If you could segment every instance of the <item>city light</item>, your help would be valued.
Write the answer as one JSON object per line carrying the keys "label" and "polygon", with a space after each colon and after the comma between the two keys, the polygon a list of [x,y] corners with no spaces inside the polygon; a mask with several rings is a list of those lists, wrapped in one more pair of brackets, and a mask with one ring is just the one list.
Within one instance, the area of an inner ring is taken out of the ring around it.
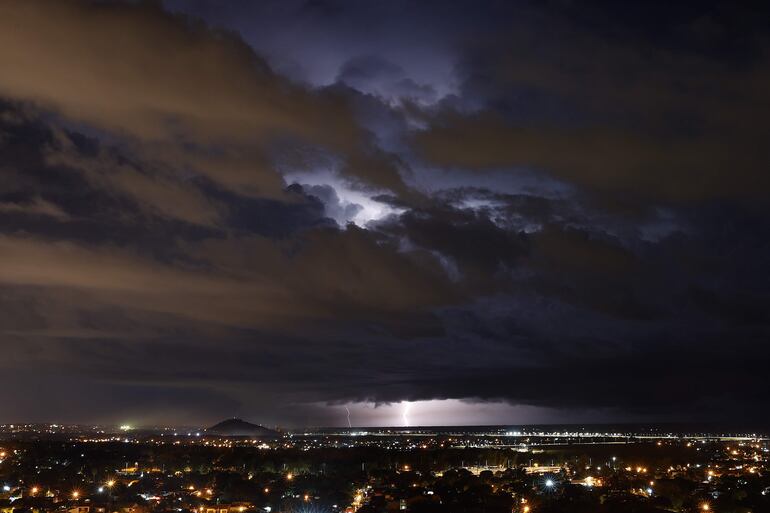
{"label": "city light", "polygon": [[[324,449],[355,448],[375,448],[400,451],[352,463],[349,502],[330,511],[350,513],[381,504],[383,490],[393,490],[390,498],[385,498],[389,510],[409,509],[412,500],[447,502],[450,508],[470,483],[484,484],[490,499],[501,494],[515,493],[513,511],[537,513],[545,502],[569,513],[569,490],[584,485],[586,493],[601,496],[624,494],[640,500],[671,500],[671,491],[664,483],[670,479],[682,479],[694,483],[689,499],[695,510],[710,513],[724,509],[710,503],[712,498],[739,489],[753,502],[768,494],[770,487],[755,487],[750,478],[768,472],[768,442],[744,451],[744,443],[735,458],[715,436],[704,436],[687,460],[672,464],[671,457],[686,445],[684,441],[667,443],[659,451],[673,451],[660,462],[644,458],[644,450],[655,443],[641,438],[636,442],[639,452],[633,466],[602,464],[590,460],[590,451],[574,458],[540,455],[545,448],[575,442],[570,451],[578,451],[586,442],[612,444],[628,435],[579,431],[522,431],[527,443],[513,445],[518,451],[531,453],[526,458],[507,458],[511,439],[494,427],[482,432],[477,428],[446,433],[445,428],[371,428],[371,434],[324,430],[297,430],[271,440],[178,436],[142,440],[142,450],[102,444],[117,439],[100,432],[75,435],[67,445],[45,451],[16,452],[22,468],[31,469],[2,484],[6,499],[14,500],[17,487],[22,491],[17,496],[40,499],[43,493],[55,503],[69,503],[75,508],[107,502],[106,493],[120,485],[129,494],[138,493],[148,504],[148,513],[184,511],[226,513],[264,512],[270,502],[274,511],[328,512],[328,488],[327,460],[312,460],[312,455],[325,453]],[[70,473],[68,458],[89,453],[106,474],[87,472],[78,474],[77,488],[45,487],[34,469],[62,467],[60,479]],[[482,447],[491,454],[488,459],[452,463],[421,457],[425,448]],[[203,477],[198,468],[236,473],[258,488],[234,501],[228,498],[228,486],[214,477]],[[284,469],[259,472],[250,463],[250,459],[265,443]],[[204,447],[211,458],[191,463],[188,454]],[[292,459],[298,451],[308,455],[302,463]],[[498,448],[502,457],[492,461],[492,451]],[[372,468],[377,468],[378,483],[372,482]],[[293,502],[290,510],[281,506],[282,501]],[[122,501],[123,493],[108,502]],[[291,456],[281,460],[281,450]],[[142,490],[128,490],[139,483]],[[419,468],[409,465],[419,460]],[[174,507],[164,510],[171,500]],[[456,480],[460,470],[464,479]]]}

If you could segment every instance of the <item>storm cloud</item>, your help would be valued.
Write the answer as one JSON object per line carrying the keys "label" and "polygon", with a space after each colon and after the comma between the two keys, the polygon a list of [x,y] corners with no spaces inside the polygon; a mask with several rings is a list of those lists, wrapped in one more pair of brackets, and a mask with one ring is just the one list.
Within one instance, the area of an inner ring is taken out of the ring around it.
{"label": "storm cloud", "polygon": [[[704,3],[675,10],[649,4],[630,17],[599,1],[580,9],[569,3],[485,3],[466,16],[471,4],[339,2],[230,2],[117,2],[32,0],[0,4],[0,114],[0,387],[14,391],[0,421],[125,422],[205,425],[229,414],[273,424],[347,424],[341,405],[352,405],[358,423],[392,423],[384,412],[408,400],[446,422],[485,423],[659,420],[767,422],[763,367],[770,333],[770,225],[767,138],[768,33],[743,10]],[[462,420],[463,407],[482,417]],[[442,407],[459,413],[439,416]]]}

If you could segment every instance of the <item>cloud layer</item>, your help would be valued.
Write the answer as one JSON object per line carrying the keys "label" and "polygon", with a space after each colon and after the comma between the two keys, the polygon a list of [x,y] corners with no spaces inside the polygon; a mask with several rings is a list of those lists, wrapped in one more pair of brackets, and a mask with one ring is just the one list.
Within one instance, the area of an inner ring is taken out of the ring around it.
{"label": "cloud layer", "polygon": [[[0,123],[0,387],[17,390],[0,421],[32,420],[204,424],[235,413],[265,423],[346,425],[343,405],[359,405],[359,424],[382,421],[405,400],[426,407],[422,416],[484,423],[609,420],[732,420],[738,423],[766,422],[763,374],[770,324],[767,150],[767,33],[738,8],[722,10],[708,4],[669,12],[663,23],[652,23],[643,9],[632,19],[599,2],[579,11],[569,5],[454,4],[436,18],[434,5],[325,2],[233,3],[219,12],[211,3],[32,1],[0,3],[0,68]],[[406,52],[403,41],[419,42],[419,51]],[[379,35],[375,46],[362,25]],[[290,46],[280,31],[297,34]]]}

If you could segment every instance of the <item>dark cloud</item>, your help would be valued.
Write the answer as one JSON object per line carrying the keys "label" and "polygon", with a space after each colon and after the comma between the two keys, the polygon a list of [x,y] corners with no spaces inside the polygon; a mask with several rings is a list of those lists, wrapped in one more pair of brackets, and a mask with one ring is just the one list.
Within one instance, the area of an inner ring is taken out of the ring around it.
{"label": "dark cloud", "polygon": [[386,99],[407,100],[428,103],[434,102],[438,96],[432,86],[418,84],[412,79],[406,76],[404,69],[399,66],[376,55],[354,57],[342,65],[337,80],[360,91],[377,95]]}
{"label": "dark cloud", "polygon": [[464,167],[479,170],[505,168],[533,168],[601,195],[619,195],[632,201],[663,203],[734,197],[759,201],[770,192],[764,166],[770,156],[761,142],[767,132],[764,96],[770,70],[766,34],[755,34],[754,52],[744,52],[741,63],[692,40],[698,37],[694,27],[707,19],[726,30],[732,19],[701,18],[681,20],[682,26],[667,38],[651,34],[640,38],[641,26],[634,31],[605,24],[606,30],[597,30],[590,15],[581,16],[581,22],[575,22],[570,12],[541,12],[538,31],[510,19],[510,31],[488,36],[467,49],[457,68],[463,80],[460,97],[448,101],[431,116],[429,129],[415,132],[415,143],[422,155],[438,165]]}
{"label": "dark cloud", "polygon": [[380,153],[369,145],[370,137],[354,120],[344,97],[298,87],[273,72],[268,65],[234,34],[208,29],[202,22],[167,13],[153,4],[34,1],[22,4],[4,3],[0,15],[2,32],[0,65],[16,71],[0,80],[0,93],[51,108],[67,117],[130,137],[135,150],[163,164],[192,169],[208,176],[227,187],[274,195],[282,189],[281,177],[270,168],[267,158],[271,146],[285,137],[327,147],[353,162],[345,168],[355,177],[376,186],[404,192],[397,169],[376,159]]}
{"label": "dark cloud", "polygon": [[34,0],[0,4],[0,65],[15,72],[0,76],[0,379],[5,390],[27,383],[2,412],[2,420],[157,422],[204,424],[232,414],[274,423],[345,423],[336,410],[343,404],[361,403],[359,423],[384,421],[389,403],[442,400],[429,408],[477,406],[484,416],[467,422],[603,420],[768,420],[762,394],[770,321],[770,211],[766,208],[767,33],[740,9],[704,4],[666,8],[646,3],[621,11],[612,4],[463,3],[277,2],[163,4],[192,14],[170,13],[157,3]]}
{"label": "dark cloud", "polygon": [[354,203],[342,202],[334,188],[329,185],[317,185],[313,186],[307,186],[303,188],[306,193],[317,198],[323,203],[325,216],[334,219],[339,225],[345,225],[364,209],[361,205]]}
{"label": "dark cloud", "polygon": [[439,207],[431,209],[415,209],[407,211],[396,219],[388,226],[382,227],[419,248],[424,248],[444,258],[449,269],[449,273],[475,287],[487,282],[506,280],[506,277],[528,251],[527,238],[516,232],[499,227],[484,213],[478,213],[468,209],[456,209],[448,207]]}

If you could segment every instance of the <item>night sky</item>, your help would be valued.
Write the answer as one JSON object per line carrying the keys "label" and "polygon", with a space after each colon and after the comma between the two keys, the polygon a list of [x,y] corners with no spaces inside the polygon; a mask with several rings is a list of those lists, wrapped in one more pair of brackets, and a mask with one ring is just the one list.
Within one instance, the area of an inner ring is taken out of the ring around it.
{"label": "night sky", "polygon": [[730,2],[665,2],[318,0],[111,2],[53,0],[0,0],[0,421],[206,425],[231,416],[272,425],[409,425],[697,421],[767,424],[770,419],[770,43],[769,13]]}

